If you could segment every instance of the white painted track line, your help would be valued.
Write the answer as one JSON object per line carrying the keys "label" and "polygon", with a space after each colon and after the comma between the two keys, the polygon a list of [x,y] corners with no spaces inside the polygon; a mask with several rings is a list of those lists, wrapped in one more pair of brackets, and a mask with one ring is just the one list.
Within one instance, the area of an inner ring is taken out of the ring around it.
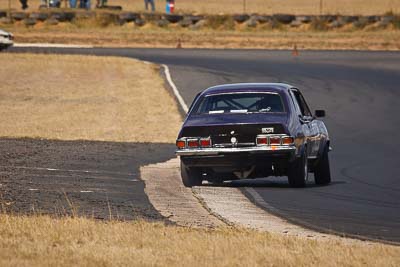
{"label": "white painted track line", "polygon": [[115,175],[119,175],[128,176],[135,175],[135,173],[112,172],[108,171],[85,170],[67,169],[59,169],[53,168],[39,167],[19,166],[14,166],[0,165],[0,168],[22,169],[33,170],[39,170],[53,172],[67,172],[78,173],[97,174]]}
{"label": "white painted track line", "polygon": [[162,64],[162,66],[164,69],[165,74],[166,78],[174,93],[181,107],[186,114],[188,111],[188,107],[180,94],[178,90],[171,77],[168,65]]}
{"label": "white painted track line", "polygon": [[14,43],[13,47],[30,47],[49,48],[93,48],[93,46],[89,45],[83,45],[65,44],[47,43]]}

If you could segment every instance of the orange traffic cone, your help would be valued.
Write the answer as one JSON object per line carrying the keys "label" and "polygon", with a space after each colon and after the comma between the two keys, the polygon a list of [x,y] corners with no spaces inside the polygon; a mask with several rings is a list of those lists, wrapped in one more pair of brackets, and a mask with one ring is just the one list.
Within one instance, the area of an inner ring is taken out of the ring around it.
{"label": "orange traffic cone", "polygon": [[295,43],[294,46],[292,53],[292,56],[296,57],[299,56],[299,52],[297,48],[297,46]]}
{"label": "orange traffic cone", "polygon": [[181,39],[179,37],[178,42],[176,48],[179,49],[183,48],[182,47]]}

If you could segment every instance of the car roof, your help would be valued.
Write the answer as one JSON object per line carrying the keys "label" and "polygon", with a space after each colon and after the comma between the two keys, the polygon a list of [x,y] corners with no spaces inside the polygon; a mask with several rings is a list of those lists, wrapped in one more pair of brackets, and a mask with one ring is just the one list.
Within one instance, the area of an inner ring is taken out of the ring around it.
{"label": "car roof", "polygon": [[288,84],[282,83],[238,83],[234,84],[226,84],[214,86],[206,89],[200,95],[209,95],[225,93],[246,92],[275,92],[279,93],[280,92],[286,91],[294,87]]}

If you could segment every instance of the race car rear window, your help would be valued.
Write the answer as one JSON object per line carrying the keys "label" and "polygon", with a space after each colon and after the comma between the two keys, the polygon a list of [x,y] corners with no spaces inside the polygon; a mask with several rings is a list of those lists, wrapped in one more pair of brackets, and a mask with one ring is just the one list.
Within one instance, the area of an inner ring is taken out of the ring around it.
{"label": "race car rear window", "polygon": [[232,113],[243,113],[266,112],[284,112],[284,108],[280,94],[274,93],[231,93],[229,94],[222,94],[210,95],[203,97],[199,104],[195,107],[193,112],[196,114],[203,114],[207,113],[209,114]]}

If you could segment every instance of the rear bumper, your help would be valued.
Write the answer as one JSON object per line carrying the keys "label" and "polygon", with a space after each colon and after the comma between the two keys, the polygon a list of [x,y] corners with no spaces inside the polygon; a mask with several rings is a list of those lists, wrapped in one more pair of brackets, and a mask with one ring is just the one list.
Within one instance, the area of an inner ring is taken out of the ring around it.
{"label": "rear bumper", "polygon": [[269,166],[273,164],[285,165],[295,159],[296,149],[294,146],[281,146],[272,148],[267,146],[265,147],[237,148],[215,148],[191,150],[189,149],[179,150],[175,153],[181,157],[181,160],[189,167],[212,167],[210,168],[219,167],[229,168],[226,170],[244,169],[253,166],[258,167]]}
{"label": "rear bumper", "polygon": [[214,155],[235,154],[241,154],[245,153],[250,154],[267,154],[271,155],[276,154],[286,154],[295,153],[297,147],[291,146],[260,146],[258,147],[232,148],[213,148],[191,149],[184,149],[176,151],[176,155],[181,156],[209,156]]}

